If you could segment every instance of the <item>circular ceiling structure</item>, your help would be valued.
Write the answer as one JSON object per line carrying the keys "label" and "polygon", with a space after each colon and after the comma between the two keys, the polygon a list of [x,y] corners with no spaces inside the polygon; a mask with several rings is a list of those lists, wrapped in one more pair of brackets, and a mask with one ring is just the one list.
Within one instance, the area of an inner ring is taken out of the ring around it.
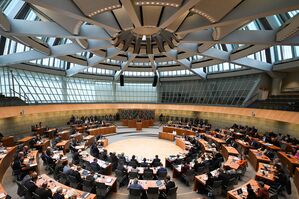
{"label": "circular ceiling structure", "polygon": [[[118,79],[120,75],[126,72],[148,72],[153,75],[169,71],[175,71],[186,70],[189,75],[198,77],[198,79],[207,79],[208,72],[207,67],[224,64],[234,65],[236,69],[245,69],[270,72],[275,66],[275,60],[271,59],[273,53],[270,48],[279,45],[287,45],[292,46],[299,45],[299,41],[296,36],[299,22],[299,17],[288,12],[299,9],[299,1],[289,0],[286,4],[285,0],[268,1],[246,0],[230,0],[226,1],[210,0],[154,0],[150,1],[136,0],[84,0],[26,0],[14,3],[18,0],[11,0],[10,9],[4,9],[0,16],[0,25],[1,35],[17,41],[29,47],[29,51],[0,56],[1,65],[9,65],[52,57],[71,63],[65,70],[66,74],[70,76],[85,72],[91,68],[110,70],[114,79]],[[257,53],[267,54],[258,59]],[[31,18],[30,12],[34,12],[35,19]],[[18,9],[23,12],[12,14]]]}

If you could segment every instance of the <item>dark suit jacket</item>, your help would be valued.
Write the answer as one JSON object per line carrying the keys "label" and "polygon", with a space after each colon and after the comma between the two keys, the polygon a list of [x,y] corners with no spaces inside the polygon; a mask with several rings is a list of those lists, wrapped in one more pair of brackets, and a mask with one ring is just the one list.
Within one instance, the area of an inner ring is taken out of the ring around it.
{"label": "dark suit jacket", "polygon": [[174,188],[175,187],[175,183],[172,181],[168,181],[165,186],[166,186],[166,193],[168,193],[169,189]]}
{"label": "dark suit jacket", "polygon": [[90,165],[92,170],[95,172],[101,171],[100,170],[101,168],[98,163],[94,162],[93,161]]}
{"label": "dark suit jacket", "polygon": [[36,184],[31,180],[27,180],[24,184],[24,185],[31,193],[36,191],[37,187],[38,188]]}
{"label": "dark suit jacket", "polygon": [[64,195],[56,193],[53,195],[53,199],[64,199],[65,198]]}
{"label": "dark suit jacket", "polygon": [[38,188],[36,191],[36,195],[37,193],[40,197],[41,198],[46,198],[44,199],[51,198],[52,198],[52,191],[49,189],[42,188]]}

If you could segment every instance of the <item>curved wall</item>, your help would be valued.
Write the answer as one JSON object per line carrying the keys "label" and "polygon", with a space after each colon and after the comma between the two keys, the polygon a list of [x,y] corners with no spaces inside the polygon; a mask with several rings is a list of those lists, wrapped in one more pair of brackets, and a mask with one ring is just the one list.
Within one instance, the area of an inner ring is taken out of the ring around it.
{"label": "curved wall", "polygon": [[184,105],[162,104],[54,104],[52,105],[35,105],[27,106],[5,107],[0,107],[0,130],[5,134],[13,134],[17,135],[31,132],[30,131],[30,126],[39,122],[42,121],[45,126],[53,127],[56,126],[64,126],[72,114],[81,116],[82,115],[98,115],[115,114],[118,109],[151,109],[155,110],[157,116],[163,113],[163,115],[186,117],[193,117],[198,116],[204,119],[208,119],[213,126],[222,127],[230,126],[234,123],[237,123],[245,125],[255,125],[261,132],[271,130],[276,132],[287,133],[292,135],[298,137],[299,133],[299,112],[294,112],[260,109],[242,108],[228,107],[206,106]]}

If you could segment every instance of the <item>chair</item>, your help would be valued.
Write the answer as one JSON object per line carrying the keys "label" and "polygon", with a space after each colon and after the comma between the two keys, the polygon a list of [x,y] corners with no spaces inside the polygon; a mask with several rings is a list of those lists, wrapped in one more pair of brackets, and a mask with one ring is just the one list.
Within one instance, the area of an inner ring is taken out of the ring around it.
{"label": "chair", "polygon": [[25,195],[25,189],[23,185],[18,181],[16,181],[18,187],[17,192],[17,194],[21,197]]}
{"label": "chair", "polygon": [[129,189],[129,199],[140,199],[142,194],[142,190],[138,189]]}
{"label": "chair", "polygon": [[143,175],[143,180],[153,180],[154,176],[153,177],[153,172],[151,171],[145,171]]}
{"label": "chair", "polygon": [[167,193],[167,199],[176,199],[177,197],[177,191],[178,187],[174,187],[174,188],[169,189]]}
{"label": "chair", "polygon": [[117,178],[117,182],[118,182],[120,188],[122,186],[127,177],[124,172],[123,172],[120,170],[116,169],[115,172]]}
{"label": "chair", "polygon": [[35,199],[41,199],[41,198],[37,193],[33,192],[32,194],[32,198]]}
{"label": "chair", "polygon": [[190,186],[190,183],[192,183],[195,175],[195,171],[192,169],[188,170],[187,170],[185,174],[182,175],[182,179],[183,179],[187,186]]}
{"label": "chair", "polygon": [[59,182],[65,185],[68,185],[69,183],[67,176],[67,175],[62,172],[59,173],[60,178],[59,176]]}
{"label": "chair", "polygon": [[147,198],[150,199],[158,199],[159,197],[159,188],[157,187],[149,187],[146,193],[147,193]]}
{"label": "chair", "polygon": [[236,179],[234,176],[232,179],[231,177],[225,185],[223,185],[222,189],[222,193],[225,197],[227,193],[227,191],[228,191],[232,189],[233,189],[233,187],[235,183],[235,179]]}
{"label": "chair", "polygon": [[24,199],[32,199],[32,193],[24,186],[23,185],[24,191]]}
{"label": "chair", "polygon": [[71,187],[77,189],[79,188],[80,184],[80,183],[77,179],[77,178],[71,175],[68,175],[67,177]]}
{"label": "chair", "polygon": [[206,173],[205,172],[205,167],[203,166],[199,167],[198,167],[196,171],[196,174],[199,175]]}
{"label": "chair", "polygon": [[129,172],[128,174],[128,178],[131,179],[139,178],[138,177],[138,172]]}
{"label": "chair", "polygon": [[104,184],[106,183],[102,183],[96,182],[96,195],[97,199],[101,199],[106,197],[108,194],[110,190],[110,188],[106,185]]}
{"label": "chair", "polygon": [[136,162],[134,161],[130,161],[128,164],[128,166],[135,167],[136,166],[137,167],[138,166]]}
{"label": "chair", "polygon": [[207,186],[207,188],[208,192],[212,194],[213,196],[220,195],[222,191],[222,180],[218,180],[220,181],[214,181],[212,186]]}
{"label": "chair", "polygon": [[94,181],[90,180],[83,179],[82,186],[82,190],[86,192],[94,192]]}

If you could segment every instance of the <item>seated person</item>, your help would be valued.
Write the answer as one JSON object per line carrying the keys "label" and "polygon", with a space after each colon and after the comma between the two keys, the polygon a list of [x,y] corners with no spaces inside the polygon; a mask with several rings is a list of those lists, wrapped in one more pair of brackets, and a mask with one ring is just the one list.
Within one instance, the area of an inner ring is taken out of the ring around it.
{"label": "seated person", "polygon": [[92,143],[90,150],[90,154],[95,157],[98,158],[100,153],[98,148],[95,142],[93,145]]}
{"label": "seated person", "polygon": [[69,170],[70,171],[73,164],[72,163],[68,163],[68,161],[65,161],[62,163],[63,167],[63,172],[64,174],[68,174]]}
{"label": "seated person", "polygon": [[71,169],[68,173],[68,175],[72,176],[76,178],[77,182],[82,182],[82,180],[81,176],[79,172],[80,172],[81,168],[79,165],[75,171],[75,169]]}
{"label": "seated person", "polygon": [[98,160],[99,159],[95,158],[94,157],[93,162],[91,162],[90,166],[92,170],[92,171],[97,172],[99,172],[101,169],[100,165],[98,164]]}
{"label": "seated person", "polygon": [[53,199],[64,199],[65,197],[63,193],[62,194],[63,190],[62,187],[58,187],[56,190],[56,191],[53,196]]}
{"label": "seated person", "polygon": [[173,162],[174,165],[178,165],[182,164],[182,160],[183,161],[180,157],[180,155],[176,155],[178,156],[176,158]]}
{"label": "seated person", "polygon": [[156,167],[161,165],[161,161],[158,156],[157,154],[155,157],[155,159],[153,159],[152,164],[152,166]]}
{"label": "seated person", "polygon": [[46,155],[51,156],[53,156],[54,152],[53,154],[53,151],[51,147],[47,147],[46,151]]}
{"label": "seated person", "polygon": [[27,156],[28,155],[30,151],[28,146],[26,144],[23,148],[22,153],[23,151],[24,156]]}
{"label": "seated person", "polygon": [[160,167],[157,171],[157,176],[158,176],[165,173],[167,174],[167,169],[166,168],[162,166],[163,167]]}
{"label": "seated person", "polygon": [[175,182],[171,180],[170,176],[167,176],[165,180],[166,194],[170,191],[169,190],[176,187]]}
{"label": "seated person", "polygon": [[138,183],[138,179],[137,178],[133,180],[133,184],[132,182],[128,187],[129,191],[131,189],[144,190],[144,188],[142,187],[143,186]]}
{"label": "seated person", "polygon": [[38,187],[37,187],[36,183],[37,179],[37,175],[38,176],[36,172],[34,172],[33,174],[32,172],[31,178],[32,179],[28,180],[24,183],[24,187],[28,188],[27,189],[31,194],[36,191]]}
{"label": "seated person", "polygon": [[129,163],[130,166],[133,166],[135,163],[137,167],[139,164],[137,160],[136,159],[135,155],[133,155]]}
{"label": "seated person", "polygon": [[73,156],[72,160],[74,164],[78,165],[80,161],[80,159],[81,155],[80,157],[81,149],[79,149],[79,150],[74,152],[73,155]]}
{"label": "seated person", "polygon": [[143,158],[143,162],[141,163],[140,164],[141,167],[148,167],[148,163],[146,162],[146,158]]}
{"label": "seated person", "polygon": [[37,188],[37,190],[35,191],[38,196],[39,194],[40,198],[46,198],[44,199],[52,198],[52,192],[49,188],[48,190],[48,186],[47,182],[45,182],[40,186],[42,187]]}
{"label": "seated person", "polygon": [[181,174],[186,174],[187,171],[190,170],[190,167],[188,163],[186,161],[181,168]]}
{"label": "seated person", "polygon": [[247,194],[247,199],[257,199],[257,197],[251,185],[251,184],[248,183],[247,186],[247,190],[248,196]]}

